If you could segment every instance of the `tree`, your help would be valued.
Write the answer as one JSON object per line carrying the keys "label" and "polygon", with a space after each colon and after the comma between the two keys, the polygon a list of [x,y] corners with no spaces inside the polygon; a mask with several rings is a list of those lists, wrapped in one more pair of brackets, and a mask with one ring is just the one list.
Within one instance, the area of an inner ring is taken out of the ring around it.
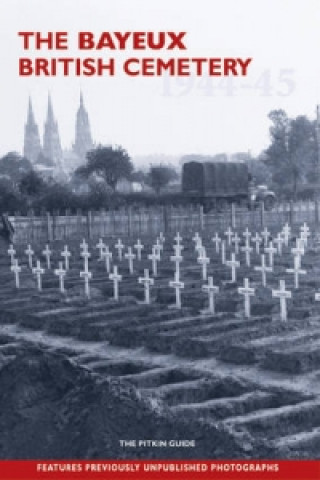
{"label": "tree", "polygon": [[171,166],[157,165],[159,166],[151,166],[149,171],[148,178],[148,183],[150,184],[158,195],[163,187],[167,186],[171,181],[178,179],[178,175],[175,169]]}
{"label": "tree", "polygon": [[33,170],[31,170],[31,171],[25,174],[22,178],[19,184],[19,188],[21,193],[31,197],[39,195],[44,189],[46,184],[42,178],[38,173]]}
{"label": "tree", "polygon": [[16,152],[10,152],[3,156],[0,160],[0,175],[2,178],[6,178],[10,179],[13,187],[16,188],[24,175],[32,170],[32,166],[30,162],[27,158],[23,157]]}
{"label": "tree", "polygon": [[271,144],[264,153],[265,158],[264,162],[270,169],[272,173],[272,179],[278,185],[280,189],[284,186],[290,185],[294,197],[296,197],[299,184],[306,183],[310,173],[315,171],[316,157],[316,147],[315,124],[309,120],[304,116],[299,116],[291,120],[283,110],[274,110],[270,112],[269,117],[272,123],[270,130]]}
{"label": "tree", "polygon": [[87,164],[77,169],[77,174],[85,178],[89,178],[93,174],[104,179],[106,183],[110,186],[114,193],[118,181],[123,178],[129,178],[133,170],[133,165],[126,150],[119,146],[114,147],[110,146],[99,146],[87,153]]}

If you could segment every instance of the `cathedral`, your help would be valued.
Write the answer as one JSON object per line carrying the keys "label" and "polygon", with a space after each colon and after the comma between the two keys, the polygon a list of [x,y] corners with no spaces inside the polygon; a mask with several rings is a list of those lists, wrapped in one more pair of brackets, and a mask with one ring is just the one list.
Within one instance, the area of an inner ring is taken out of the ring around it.
{"label": "cathedral", "polygon": [[46,176],[57,178],[68,178],[75,169],[86,161],[86,153],[94,147],[92,139],[88,114],[85,108],[82,92],[80,94],[80,104],[76,115],[75,132],[75,141],[71,150],[63,150],[61,144],[58,125],[54,115],[51,96],[48,96],[48,103],[46,120],[44,126],[43,142],[41,143],[38,125],[35,120],[31,99],[29,98],[27,121],[25,125],[24,140],[24,156],[30,160],[36,170]]}

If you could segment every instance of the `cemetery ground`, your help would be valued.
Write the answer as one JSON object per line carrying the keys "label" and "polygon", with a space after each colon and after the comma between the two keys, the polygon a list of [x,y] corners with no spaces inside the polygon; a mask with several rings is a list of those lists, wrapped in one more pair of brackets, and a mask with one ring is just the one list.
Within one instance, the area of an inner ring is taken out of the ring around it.
{"label": "cemetery ground", "polygon": [[[171,235],[140,238],[142,246],[140,259],[137,238],[121,237],[123,249],[117,247],[119,237],[87,240],[73,238],[66,242],[30,245],[29,256],[26,252],[28,245],[14,245],[11,254],[2,253],[0,261],[0,392],[1,458],[320,458],[320,304],[314,296],[320,289],[320,253],[315,230],[304,237],[299,227],[287,232],[282,227],[255,241],[253,232],[208,232]],[[176,445],[161,448],[146,446],[120,448],[119,439],[177,439]],[[292,294],[279,294],[279,280],[285,280],[284,290]],[[195,441],[195,447],[179,445],[182,439]],[[113,272],[120,275],[119,281],[109,277]],[[112,252],[112,259],[105,256],[106,251]],[[267,266],[265,273],[261,272],[261,265]]]}

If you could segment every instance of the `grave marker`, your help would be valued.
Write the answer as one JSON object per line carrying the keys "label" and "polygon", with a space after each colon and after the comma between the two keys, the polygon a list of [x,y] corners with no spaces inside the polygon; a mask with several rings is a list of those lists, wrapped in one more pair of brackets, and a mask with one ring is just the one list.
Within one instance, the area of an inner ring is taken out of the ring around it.
{"label": "grave marker", "polygon": [[221,261],[224,266],[226,263],[226,255],[225,242],[226,241],[222,240],[221,245]]}
{"label": "grave marker", "polygon": [[215,250],[217,254],[218,254],[220,250],[219,246],[222,241],[219,235],[216,233],[214,237],[211,239],[214,244],[215,242]]}
{"label": "grave marker", "polygon": [[250,245],[250,239],[252,235],[250,231],[249,232],[248,227],[246,227],[246,230],[242,233],[244,234],[242,234],[245,239],[245,241],[246,245]]}
{"label": "grave marker", "polygon": [[135,243],[134,247],[137,251],[137,258],[140,262],[141,260],[141,253],[144,248],[144,244],[143,246],[140,240],[141,239],[138,239],[136,245]]}
{"label": "grave marker", "polygon": [[87,298],[90,298],[90,288],[89,281],[92,277],[92,273],[87,269],[87,264],[85,264],[85,268],[84,270],[80,272],[80,277],[83,278],[84,278],[85,288],[85,294]]}
{"label": "grave marker", "polygon": [[139,277],[138,280],[139,284],[143,284],[144,286],[144,290],[145,302],[146,304],[150,304],[150,289],[151,285],[154,285],[154,279],[149,277],[149,269],[144,269],[144,277]]}
{"label": "grave marker", "polygon": [[10,268],[13,273],[14,273],[15,277],[15,284],[16,288],[20,288],[20,280],[19,275],[21,271],[21,267],[18,265],[18,261],[17,259],[13,259],[13,263]]}
{"label": "grave marker", "polygon": [[14,263],[16,251],[13,247],[13,245],[11,244],[7,252],[10,257],[10,262],[11,266],[15,264]]}
{"label": "grave marker", "polygon": [[241,251],[245,252],[246,265],[250,267],[251,263],[251,259],[250,255],[253,249],[250,245],[246,239],[246,245],[243,247],[241,247]]}
{"label": "grave marker", "polygon": [[260,271],[262,276],[262,284],[265,288],[266,286],[266,273],[268,272],[272,272],[272,267],[267,267],[265,261],[265,254],[262,254],[261,257],[261,266],[256,266],[253,268],[257,271]]}
{"label": "grave marker", "polygon": [[38,291],[41,291],[42,289],[42,275],[43,275],[45,270],[42,268],[41,267],[40,260],[37,260],[36,268],[35,266],[32,270],[33,274],[35,274],[37,278],[37,285]]}
{"label": "grave marker", "polygon": [[277,249],[273,246],[273,242],[271,240],[269,243],[269,247],[265,247],[265,252],[268,253],[269,259],[269,266],[273,268],[274,264],[274,255],[277,251]]}
{"label": "grave marker", "polygon": [[234,234],[230,227],[230,225],[228,229],[225,233],[224,231],[224,233],[227,238],[228,244],[228,246],[231,246],[231,242],[233,234]]}
{"label": "grave marker", "polygon": [[113,294],[114,300],[118,301],[119,299],[119,283],[122,279],[122,275],[119,275],[118,272],[118,268],[115,264],[113,268],[113,273],[109,274],[109,279],[113,281]]}
{"label": "grave marker", "polygon": [[59,268],[54,270],[54,274],[58,276],[59,278],[59,288],[61,293],[65,293],[64,280],[66,274],[66,270],[63,269],[63,264],[60,260],[59,264]]}
{"label": "grave marker", "polygon": [[65,269],[68,270],[69,270],[69,259],[71,255],[71,254],[68,249],[68,246],[66,245],[65,244],[64,249],[61,254],[61,255],[64,259],[65,265]]}
{"label": "grave marker", "polygon": [[122,259],[122,251],[124,248],[124,246],[120,238],[119,238],[116,244],[115,245],[116,250],[117,248],[118,254],[118,258],[120,262]]}
{"label": "grave marker", "polygon": [[152,270],[153,276],[157,276],[158,273],[157,268],[157,262],[160,261],[160,257],[159,256],[156,252],[154,246],[152,249],[152,254],[150,254],[148,255],[148,259],[152,261]]}
{"label": "grave marker", "polygon": [[263,239],[264,243],[264,247],[267,247],[268,243],[268,240],[270,236],[270,233],[266,227],[265,227],[263,231],[261,232],[261,236]]}
{"label": "grave marker", "polygon": [[106,245],[105,244],[102,239],[103,238],[100,238],[98,244],[97,243],[96,247],[99,251],[99,259],[100,261],[103,260],[103,252],[105,248]]}
{"label": "grave marker", "polygon": [[219,288],[218,286],[214,286],[213,281],[213,277],[209,275],[208,280],[208,284],[202,286],[202,290],[208,294],[209,303],[208,310],[201,311],[203,312],[201,313],[206,313],[215,314],[215,298],[214,300],[215,294],[219,293]]}
{"label": "grave marker", "polygon": [[182,262],[183,258],[180,253],[180,251],[178,251],[181,247],[177,245],[177,246],[174,247],[175,251],[175,255],[170,257],[170,261],[175,262],[175,272],[179,277],[180,273],[180,263]]}
{"label": "grave marker", "polygon": [[105,265],[107,273],[110,273],[110,262],[112,259],[113,253],[109,251],[109,247],[107,245],[102,253],[102,256],[105,261]]}
{"label": "grave marker", "polygon": [[255,246],[256,254],[259,254],[260,252],[260,245],[262,240],[258,233],[256,231],[255,237],[254,235],[251,239],[253,243],[254,241]]}
{"label": "grave marker", "polygon": [[240,267],[240,262],[236,260],[235,255],[235,253],[232,253],[231,256],[231,260],[226,261],[226,265],[231,268],[231,282],[234,283],[236,282],[236,269]]}
{"label": "grave marker", "polygon": [[291,292],[285,290],[285,282],[284,280],[280,280],[279,285],[279,290],[272,290],[272,297],[281,299],[280,300],[280,314],[282,322],[287,320],[287,299],[290,299],[292,296]]}
{"label": "grave marker", "polygon": [[238,292],[239,294],[244,296],[245,312],[245,317],[249,318],[251,314],[250,307],[250,296],[254,296],[255,290],[254,288],[250,288],[249,283],[249,279],[245,277],[244,282],[244,287],[240,287],[238,288]]}
{"label": "grave marker", "polygon": [[33,267],[33,259],[34,251],[32,249],[30,244],[29,243],[27,250],[26,248],[25,253],[28,257],[29,268],[32,269]]}
{"label": "grave marker", "polygon": [[169,282],[169,286],[175,289],[176,300],[175,307],[179,309],[181,309],[181,294],[180,290],[184,288],[184,283],[180,281],[179,275],[175,274],[175,278],[174,280]]}
{"label": "grave marker", "polygon": [[207,266],[210,262],[210,260],[206,255],[206,251],[204,247],[203,247],[198,258],[198,262],[202,267],[202,278],[203,280],[207,280]]}
{"label": "grave marker", "polygon": [[45,248],[42,252],[46,259],[47,269],[51,270],[51,259],[52,251],[50,249],[48,243]]}
{"label": "grave marker", "polygon": [[292,268],[286,269],[286,272],[289,273],[293,273],[294,275],[294,285],[296,289],[299,288],[299,275],[301,274],[305,274],[307,273],[306,270],[302,270],[301,267],[300,258],[297,256],[295,256],[294,259],[294,267]]}
{"label": "grave marker", "polygon": [[232,239],[232,243],[234,243],[235,249],[235,253],[238,254],[239,254],[239,244],[240,246],[241,239],[238,234],[237,232],[236,232]]}
{"label": "grave marker", "polygon": [[132,274],[133,274],[133,261],[136,257],[136,255],[132,252],[132,248],[130,247],[128,247],[128,251],[125,255],[125,257],[128,261],[129,269],[129,273]]}

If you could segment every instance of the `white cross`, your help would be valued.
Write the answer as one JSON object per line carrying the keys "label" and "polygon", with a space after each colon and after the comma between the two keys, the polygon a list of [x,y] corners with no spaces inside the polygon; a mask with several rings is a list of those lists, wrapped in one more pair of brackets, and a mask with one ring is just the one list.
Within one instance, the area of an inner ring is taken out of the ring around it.
{"label": "white cross", "polygon": [[300,236],[303,241],[305,245],[306,247],[308,242],[308,237],[311,235],[310,230],[307,224],[305,222],[302,227],[300,229]]}
{"label": "white cross", "polygon": [[320,301],[320,293],[318,292],[316,292],[315,295],[315,299],[316,301]]}
{"label": "white cross", "polygon": [[178,245],[173,245],[173,249],[175,254],[176,255],[180,256],[182,251],[184,248],[185,247],[180,244],[176,244]]}
{"label": "white cross", "polygon": [[107,246],[105,246],[105,248],[103,252],[102,253],[102,258],[106,259],[105,260],[105,265],[107,273],[110,273],[110,262],[112,259],[112,252],[109,251],[109,247]]}
{"label": "white cross", "polygon": [[157,238],[157,242],[154,246],[153,244],[153,247],[156,253],[159,258],[159,262],[161,259],[161,252],[163,248],[163,247],[159,242],[158,244],[159,240]]}
{"label": "white cross", "polygon": [[201,253],[201,251],[203,247],[202,243],[202,239],[200,238],[196,241],[195,245],[195,249],[199,256]]}
{"label": "white cross", "polygon": [[219,292],[219,287],[213,285],[213,277],[209,275],[208,280],[208,284],[202,286],[202,290],[208,294],[209,302],[209,306],[208,311],[204,311],[209,313],[214,314],[215,312],[215,303],[214,298],[215,294]]}
{"label": "white cross", "polygon": [[159,235],[159,239],[163,245],[165,242],[165,238],[162,232],[160,232]]}
{"label": "white cross", "polygon": [[238,289],[238,293],[244,296],[245,308],[245,317],[249,318],[250,316],[250,296],[253,296],[255,292],[255,288],[250,288],[248,278],[244,278],[244,287],[239,287]]}
{"label": "white cross", "polygon": [[184,283],[180,281],[180,280],[179,276],[175,273],[175,277],[174,281],[170,281],[169,284],[169,286],[175,289],[176,301],[176,305],[175,303],[176,308],[181,309],[181,294],[180,290],[184,288]]}
{"label": "white cross", "polygon": [[277,251],[277,249],[273,246],[273,242],[271,240],[269,243],[269,247],[265,247],[265,252],[268,253],[269,259],[269,266],[273,267],[274,263],[274,255]]}
{"label": "white cross", "polygon": [[282,253],[282,247],[284,242],[284,238],[283,240],[281,233],[278,233],[277,237],[274,240],[274,242],[277,246],[278,254],[281,255]]}
{"label": "white cross", "polygon": [[201,237],[200,237],[198,232],[197,231],[192,239],[197,245],[197,243],[200,239],[201,241]]}
{"label": "white cross", "polygon": [[229,227],[227,231],[224,233],[228,240],[228,244],[229,246],[231,245],[231,241],[233,234],[233,232],[230,227]]}
{"label": "white cross", "polygon": [[245,231],[242,233],[244,234],[242,234],[245,239],[247,245],[249,244],[251,236],[252,236],[251,232],[248,230],[248,226]]}
{"label": "white cross", "polygon": [[68,249],[68,246],[66,245],[65,244],[64,249],[61,254],[62,257],[64,257],[65,265],[65,269],[68,270],[69,270],[69,258],[71,255],[71,254]]}
{"label": "white cross", "polygon": [[180,235],[180,234],[178,231],[177,234],[174,238],[175,241],[177,245],[180,245],[183,239]]}
{"label": "white cross", "polygon": [[226,263],[226,255],[225,246],[225,242],[224,239],[221,243],[221,261],[224,266]]}
{"label": "white cross", "polygon": [[266,247],[268,243],[268,238],[269,240],[270,233],[266,227],[265,227],[263,231],[261,233],[261,237],[263,238],[264,242],[264,246]]}
{"label": "white cross", "polygon": [[237,232],[236,232],[232,239],[232,243],[234,243],[235,247],[235,253],[238,254],[239,252],[239,245],[241,241],[241,240]]}
{"label": "white cross", "polygon": [[261,238],[257,232],[256,231],[255,237],[254,235],[251,239],[253,243],[254,242],[255,243],[256,253],[259,254],[260,252],[260,250]]}
{"label": "white cross", "polygon": [[272,267],[267,267],[265,261],[265,254],[262,254],[261,257],[261,266],[256,266],[255,265],[254,270],[259,271],[261,272],[262,278],[262,284],[265,288],[266,286],[266,273],[268,272],[272,272]]}
{"label": "white cross", "polygon": [[152,270],[153,276],[157,276],[158,272],[157,271],[157,262],[160,261],[160,257],[159,256],[156,252],[154,246],[152,249],[152,254],[150,254],[148,255],[148,259],[152,261]]}
{"label": "white cross", "polygon": [[288,247],[289,240],[291,233],[291,227],[286,223],[282,230],[282,234],[284,238],[284,242],[286,247]]}
{"label": "white cross", "polygon": [[109,274],[109,279],[113,281],[113,286],[114,300],[118,301],[119,299],[119,283],[122,279],[122,275],[119,275],[118,272],[118,268],[115,264],[113,268],[113,273]]}
{"label": "white cross", "polygon": [[200,255],[198,259],[198,263],[202,266],[202,278],[203,280],[207,280],[207,266],[210,262],[210,259],[206,256],[206,252],[204,246],[200,252]]}
{"label": "white cross", "polygon": [[[175,255],[170,257],[170,261],[175,262],[175,273],[179,275],[178,276],[180,275],[180,262],[182,262],[183,258],[180,253],[180,250],[178,253],[176,249],[175,254]],[[179,249],[182,247],[178,246],[178,245],[173,248]]]}
{"label": "white cross", "polygon": [[13,259],[13,263],[10,268],[13,273],[14,273],[15,277],[15,282],[16,288],[19,288],[20,286],[20,282],[19,273],[21,272],[21,268],[18,264],[18,260],[17,259]]}
{"label": "white cross", "polygon": [[50,249],[48,244],[47,244],[45,249],[42,252],[46,259],[47,267],[49,269],[51,269],[51,257],[52,251]]}
{"label": "white cross", "polygon": [[41,265],[39,260],[37,260],[37,265],[36,267],[32,269],[33,274],[35,274],[37,278],[37,286],[39,291],[43,290],[42,289],[42,274],[44,274],[44,269],[41,268]]}
{"label": "white cross", "polygon": [[221,240],[220,236],[216,233],[214,237],[212,238],[212,242],[215,243],[215,249],[216,253],[219,253],[220,248],[219,247],[220,244],[222,240]]}
{"label": "white cross", "polygon": [[291,253],[299,259],[299,264],[301,264],[301,256],[304,255],[305,252],[303,244],[304,243],[300,240],[302,239],[297,239],[296,242],[296,247],[291,249]]}
{"label": "white cross", "polygon": [[8,253],[10,257],[10,261],[11,265],[14,265],[14,259],[16,252],[14,249],[12,244],[11,244],[7,252]]}
{"label": "white cross", "polygon": [[226,265],[231,268],[231,274],[232,278],[231,279],[232,283],[235,283],[236,281],[236,270],[239,266],[240,268],[240,262],[236,260],[235,255],[235,253],[232,253],[231,256],[231,260],[226,261]]}
{"label": "white cross", "polygon": [[241,247],[241,251],[245,252],[246,264],[248,266],[250,266],[251,262],[250,253],[251,253],[253,249],[247,241],[246,239],[246,245],[243,247]]}
{"label": "white cross", "polygon": [[117,248],[118,254],[118,258],[120,262],[122,259],[122,251],[124,248],[124,246],[121,240],[122,239],[118,239],[117,245],[116,243],[115,246],[116,250]]}
{"label": "white cross", "polygon": [[31,270],[33,267],[33,258],[34,252],[31,247],[31,245],[28,245],[28,247],[26,251],[25,249],[25,253],[28,257],[29,267]]}
{"label": "white cross", "polygon": [[280,300],[280,314],[282,322],[287,320],[287,299],[290,299],[292,296],[291,292],[285,290],[285,282],[284,280],[280,280],[279,285],[279,289],[278,291],[274,290],[272,290],[272,297],[281,299]]}
{"label": "white cross", "polygon": [[80,243],[80,248],[85,251],[88,251],[88,244],[87,244],[85,239],[83,239],[81,245]]}
{"label": "white cross", "polygon": [[87,298],[90,298],[90,288],[89,281],[92,277],[92,273],[88,271],[87,267],[87,263],[85,266],[85,270],[80,272],[80,277],[83,278],[84,278],[85,288],[85,294]]}
{"label": "white cross", "polygon": [[84,271],[88,271],[88,263],[89,259],[91,256],[90,252],[88,250],[88,246],[89,245],[85,244],[83,245],[82,246],[82,253],[81,251],[80,255],[84,260]]}
{"label": "white cross", "polygon": [[141,252],[144,248],[144,244],[143,246],[140,240],[141,239],[138,239],[136,245],[135,243],[134,247],[137,251],[137,258],[140,262],[141,260]]}
{"label": "white cross", "polygon": [[99,260],[103,260],[103,252],[105,248],[105,244],[101,238],[100,237],[98,244],[97,243],[96,247],[99,251]]}
{"label": "white cross", "polygon": [[132,274],[133,274],[133,261],[136,257],[136,255],[132,252],[132,248],[130,247],[128,247],[128,251],[125,255],[125,257],[128,261],[129,269],[129,273]]}
{"label": "white cross", "polygon": [[54,274],[58,276],[59,278],[59,284],[60,292],[63,293],[65,292],[64,283],[64,278],[66,274],[66,270],[63,269],[63,263],[61,262],[59,262],[59,268],[54,270]]}
{"label": "white cross", "polygon": [[307,273],[306,270],[302,270],[301,268],[300,259],[298,256],[295,256],[294,259],[294,268],[292,268],[286,269],[286,272],[289,273],[293,273],[294,275],[294,285],[296,289],[299,288],[299,275],[301,274],[305,274]]}
{"label": "white cross", "polygon": [[154,279],[149,277],[149,269],[144,269],[144,277],[139,277],[138,280],[139,284],[143,284],[144,286],[145,303],[148,304],[150,304],[150,286],[153,285],[154,285]]}

